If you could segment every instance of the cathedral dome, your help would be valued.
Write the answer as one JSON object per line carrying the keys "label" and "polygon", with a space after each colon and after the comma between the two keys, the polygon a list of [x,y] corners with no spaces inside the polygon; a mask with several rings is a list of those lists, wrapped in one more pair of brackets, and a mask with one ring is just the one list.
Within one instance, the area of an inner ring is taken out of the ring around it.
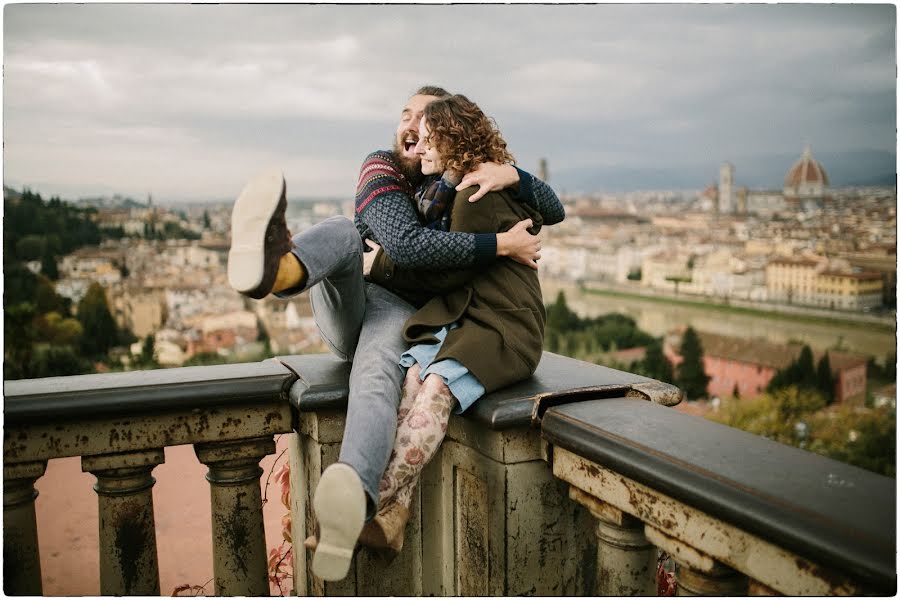
{"label": "cathedral dome", "polygon": [[812,158],[811,149],[807,144],[804,150],[802,157],[792,166],[785,177],[784,184],[786,188],[792,188],[798,190],[811,186],[822,187],[829,185],[828,177],[824,169],[819,162]]}

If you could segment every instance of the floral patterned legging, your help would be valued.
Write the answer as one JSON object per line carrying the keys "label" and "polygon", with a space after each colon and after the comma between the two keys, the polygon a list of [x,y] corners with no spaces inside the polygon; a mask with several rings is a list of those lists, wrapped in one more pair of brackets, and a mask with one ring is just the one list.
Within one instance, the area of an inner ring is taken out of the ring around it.
{"label": "floral patterned legging", "polygon": [[398,413],[398,426],[394,445],[388,465],[379,486],[379,511],[395,501],[408,509],[411,503],[412,495],[421,473],[427,463],[432,459],[444,438],[455,399],[440,376],[430,373],[423,382],[419,380],[420,365],[416,364],[409,368],[403,385]]}

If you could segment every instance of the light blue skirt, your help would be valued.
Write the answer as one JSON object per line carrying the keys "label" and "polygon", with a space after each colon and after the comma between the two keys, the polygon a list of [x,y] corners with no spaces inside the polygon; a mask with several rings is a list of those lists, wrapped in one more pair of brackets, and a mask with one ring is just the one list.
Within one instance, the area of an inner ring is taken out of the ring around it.
{"label": "light blue skirt", "polygon": [[479,381],[470,373],[466,367],[454,359],[444,359],[434,363],[434,361],[444,342],[448,331],[457,328],[457,324],[453,323],[449,327],[445,326],[433,334],[439,339],[438,343],[428,344],[417,344],[402,354],[400,358],[400,365],[407,368],[417,363],[421,366],[420,380],[424,380],[427,375],[433,373],[439,375],[450,390],[457,402],[453,412],[458,415],[463,412],[485,393],[485,389]]}

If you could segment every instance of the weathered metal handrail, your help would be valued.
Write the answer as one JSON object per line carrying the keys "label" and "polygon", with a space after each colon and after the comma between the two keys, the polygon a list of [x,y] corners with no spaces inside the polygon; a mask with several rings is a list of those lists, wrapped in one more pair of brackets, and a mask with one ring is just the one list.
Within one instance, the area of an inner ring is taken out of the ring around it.
{"label": "weathered metal handrail", "polygon": [[[895,536],[896,486],[895,480],[696,417],[652,405],[620,399],[567,405],[548,410],[542,421],[542,434],[552,446],[553,474],[572,485],[571,497],[591,509],[599,521],[601,567],[620,572],[624,560],[619,537],[629,536],[643,551],[643,561],[655,566],[655,546],[669,552],[678,564],[678,585],[686,592],[721,595],[760,593],[772,590],[788,595],[891,594],[896,592]],[[621,594],[652,589],[652,573],[631,571],[635,574],[603,592]]]}
{"label": "weathered metal handrail", "polygon": [[[297,376],[277,361],[258,363],[77,376],[6,382],[4,388],[4,591],[9,594],[42,594],[34,501],[37,494],[33,484],[44,472],[48,459],[81,456],[83,470],[95,474],[100,514],[100,582],[102,595],[160,594],[152,500],[153,468],[164,461],[164,447],[193,443],[199,460],[208,466],[212,508],[214,577],[216,595],[268,595],[268,583],[260,488],[260,458],[275,451],[273,435],[294,430],[287,391]],[[235,536],[235,528],[241,528],[245,535]]]}

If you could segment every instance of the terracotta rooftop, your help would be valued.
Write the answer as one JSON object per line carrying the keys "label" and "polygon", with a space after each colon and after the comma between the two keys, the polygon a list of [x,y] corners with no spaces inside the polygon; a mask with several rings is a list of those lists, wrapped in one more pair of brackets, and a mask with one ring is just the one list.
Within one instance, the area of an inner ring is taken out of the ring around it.
{"label": "terracotta rooftop", "polygon": [[646,347],[641,346],[615,351],[617,352],[610,353],[610,357],[622,364],[628,365],[636,361],[640,361],[644,359],[646,355]]}
{"label": "terracotta rooftop", "polygon": [[823,271],[820,275],[825,276],[842,277],[861,280],[881,280],[881,274],[873,271],[856,272],[838,271]]}
{"label": "terracotta rooftop", "polygon": [[801,346],[776,344],[760,339],[744,339],[703,332],[698,332],[705,356],[723,358],[735,361],[771,367],[777,369],[783,369],[800,354]]}
{"label": "terracotta rooftop", "polygon": [[812,259],[797,257],[799,258],[789,257],[778,257],[780,258],[775,258],[769,261],[769,264],[791,265],[804,266],[818,266],[820,263]]}
{"label": "terracotta rooftop", "polygon": [[[720,358],[779,369],[785,368],[800,355],[803,347],[799,344],[778,344],[759,339],[744,339],[703,332],[698,332],[705,356]],[[867,363],[867,357],[859,354],[828,350],[829,362],[833,373],[859,366]],[[813,359],[817,365],[824,352],[813,351]]]}

